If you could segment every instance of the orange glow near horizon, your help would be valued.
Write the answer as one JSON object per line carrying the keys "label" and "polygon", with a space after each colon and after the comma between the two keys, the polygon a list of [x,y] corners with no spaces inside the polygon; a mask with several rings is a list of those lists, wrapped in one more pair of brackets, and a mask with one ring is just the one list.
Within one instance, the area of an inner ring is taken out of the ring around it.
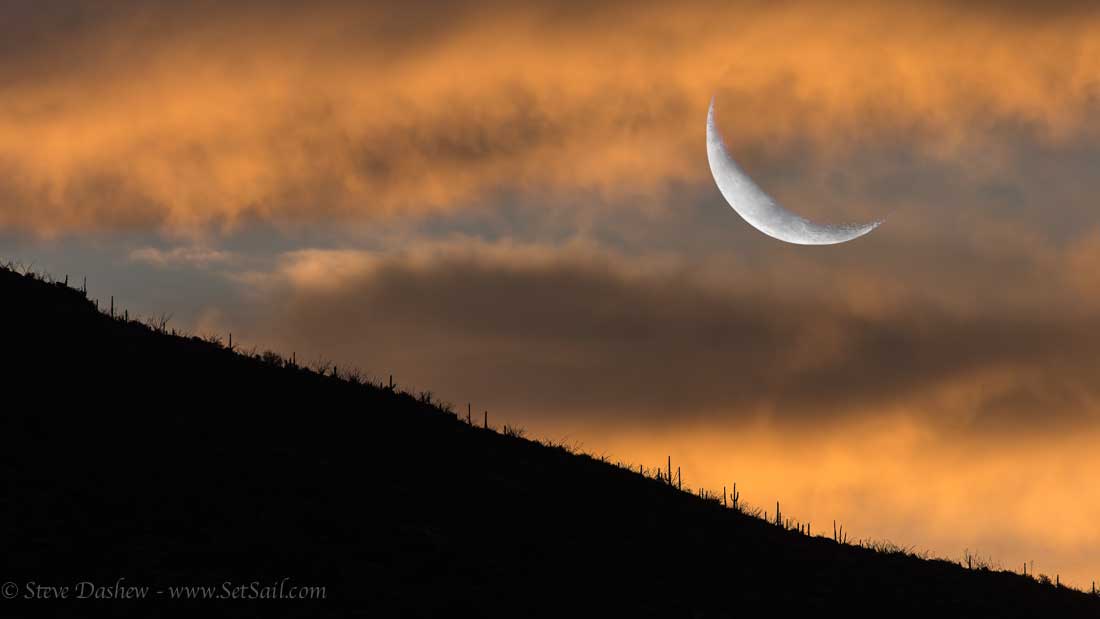
{"label": "orange glow near horizon", "polygon": [[1019,572],[1027,561],[1029,574],[1060,575],[1061,582],[1086,590],[1096,578],[1095,558],[1100,549],[1100,534],[1093,526],[1100,514],[1100,487],[1093,478],[1100,462],[1093,448],[1100,436],[1097,431],[1039,445],[1025,440],[947,442],[937,433],[902,419],[885,419],[855,427],[845,423],[829,431],[785,432],[765,426],[719,429],[712,427],[676,429],[573,428],[571,433],[560,427],[548,428],[544,436],[575,442],[580,450],[651,470],[672,458],[673,475],[680,466],[685,487],[720,495],[724,486],[731,491],[735,481],[742,501],[773,514],[778,500],[785,516],[811,525],[812,534],[831,537],[834,520],[849,533],[849,539],[884,541],[958,562],[969,551],[997,568]]}

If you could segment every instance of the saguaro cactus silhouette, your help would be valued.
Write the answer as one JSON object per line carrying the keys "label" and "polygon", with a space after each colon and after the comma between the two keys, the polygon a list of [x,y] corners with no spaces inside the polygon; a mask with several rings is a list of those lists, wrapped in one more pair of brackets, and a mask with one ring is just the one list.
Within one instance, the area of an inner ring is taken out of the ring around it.
{"label": "saguaro cactus silhouette", "polygon": [[841,525],[838,530],[837,524],[835,520],[833,522],[834,536],[834,540],[838,543],[846,543],[847,539],[846,535],[843,530],[843,526]]}

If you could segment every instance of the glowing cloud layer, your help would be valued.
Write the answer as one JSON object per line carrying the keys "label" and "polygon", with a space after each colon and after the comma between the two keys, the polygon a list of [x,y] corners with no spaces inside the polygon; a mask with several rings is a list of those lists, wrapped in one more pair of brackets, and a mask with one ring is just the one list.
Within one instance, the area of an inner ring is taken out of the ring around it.
{"label": "glowing cloud layer", "polygon": [[927,156],[998,166],[997,134],[1006,127],[1021,127],[1042,141],[1061,141],[1090,132],[1100,73],[1100,17],[1085,12],[1042,19],[1016,11],[992,19],[988,13],[940,5],[793,3],[747,7],[705,3],[579,7],[413,3],[399,11],[334,1],[305,10],[267,3],[118,6],[114,12],[79,3],[52,12],[26,4],[9,22],[14,30],[0,73],[0,230],[55,234],[92,230],[155,230],[178,233],[237,228],[250,221],[292,222],[423,214],[479,205],[500,191],[534,191],[553,198],[584,191],[615,201],[658,203],[674,184],[703,182],[698,124],[712,91],[734,94],[739,107],[725,110],[725,136],[738,150],[768,157],[767,149],[811,141],[820,160],[867,142],[903,140]]}

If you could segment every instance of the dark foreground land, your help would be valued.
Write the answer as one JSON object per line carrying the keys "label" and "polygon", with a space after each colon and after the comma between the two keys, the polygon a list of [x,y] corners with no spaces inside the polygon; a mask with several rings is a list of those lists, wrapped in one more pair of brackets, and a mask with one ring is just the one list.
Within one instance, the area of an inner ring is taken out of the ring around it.
{"label": "dark foreground land", "polygon": [[[106,317],[79,291],[0,269],[0,583],[19,600],[0,599],[0,616],[55,615],[320,616],[559,617],[738,617],[760,612],[774,618],[823,609],[849,614],[1005,617],[1099,617],[1100,598],[1008,573],[964,569],[951,563],[872,551],[782,529],[629,471],[560,449],[480,429],[409,396],[235,353],[221,346]],[[206,585],[211,595],[261,595],[302,586],[324,586],[324,600],[172,601],[172,586]],[[149,586],[145,600],[72,600],[95,589],[102,595],[125,593],[128,586]],[[51,593],[31,586],[73,586],[66,601],[30,599]]]}

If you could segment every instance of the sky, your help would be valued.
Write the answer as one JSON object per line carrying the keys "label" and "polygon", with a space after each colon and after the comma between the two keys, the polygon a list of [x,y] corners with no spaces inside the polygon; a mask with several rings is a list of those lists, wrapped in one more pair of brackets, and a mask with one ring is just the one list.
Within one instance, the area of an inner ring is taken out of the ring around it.
{"label": "sky", "polygon": [[[197,334],[233,334],[235,342],[362,371],[488,414],[491,420],[633,464],[655,466],[671,456],[692,488],[738,484],[744,500],[765,508],[780,500],[785,513],[824,533],[835,519],[856,537],[882,539],[954,559],[974,552],[1009,570],[1024,566],[1085,588],[1100,575],[1100,457],[1093,447],[1100,436],[1100,219],[1095,198],[1100,186],[1100,13],[1086,2],[697,2],[516,3],[481,0],[446,2],[171,2],[10,0],[0,12],[0,256],[59,276],[88,277],[89,293]],[[817,222],[887,221],[869,236],[830,248],[792,246],[764,236],[742,221],[717,193],[706,162],[705,119],[712,95],[728,148],[753,178],[788,208]]]}

